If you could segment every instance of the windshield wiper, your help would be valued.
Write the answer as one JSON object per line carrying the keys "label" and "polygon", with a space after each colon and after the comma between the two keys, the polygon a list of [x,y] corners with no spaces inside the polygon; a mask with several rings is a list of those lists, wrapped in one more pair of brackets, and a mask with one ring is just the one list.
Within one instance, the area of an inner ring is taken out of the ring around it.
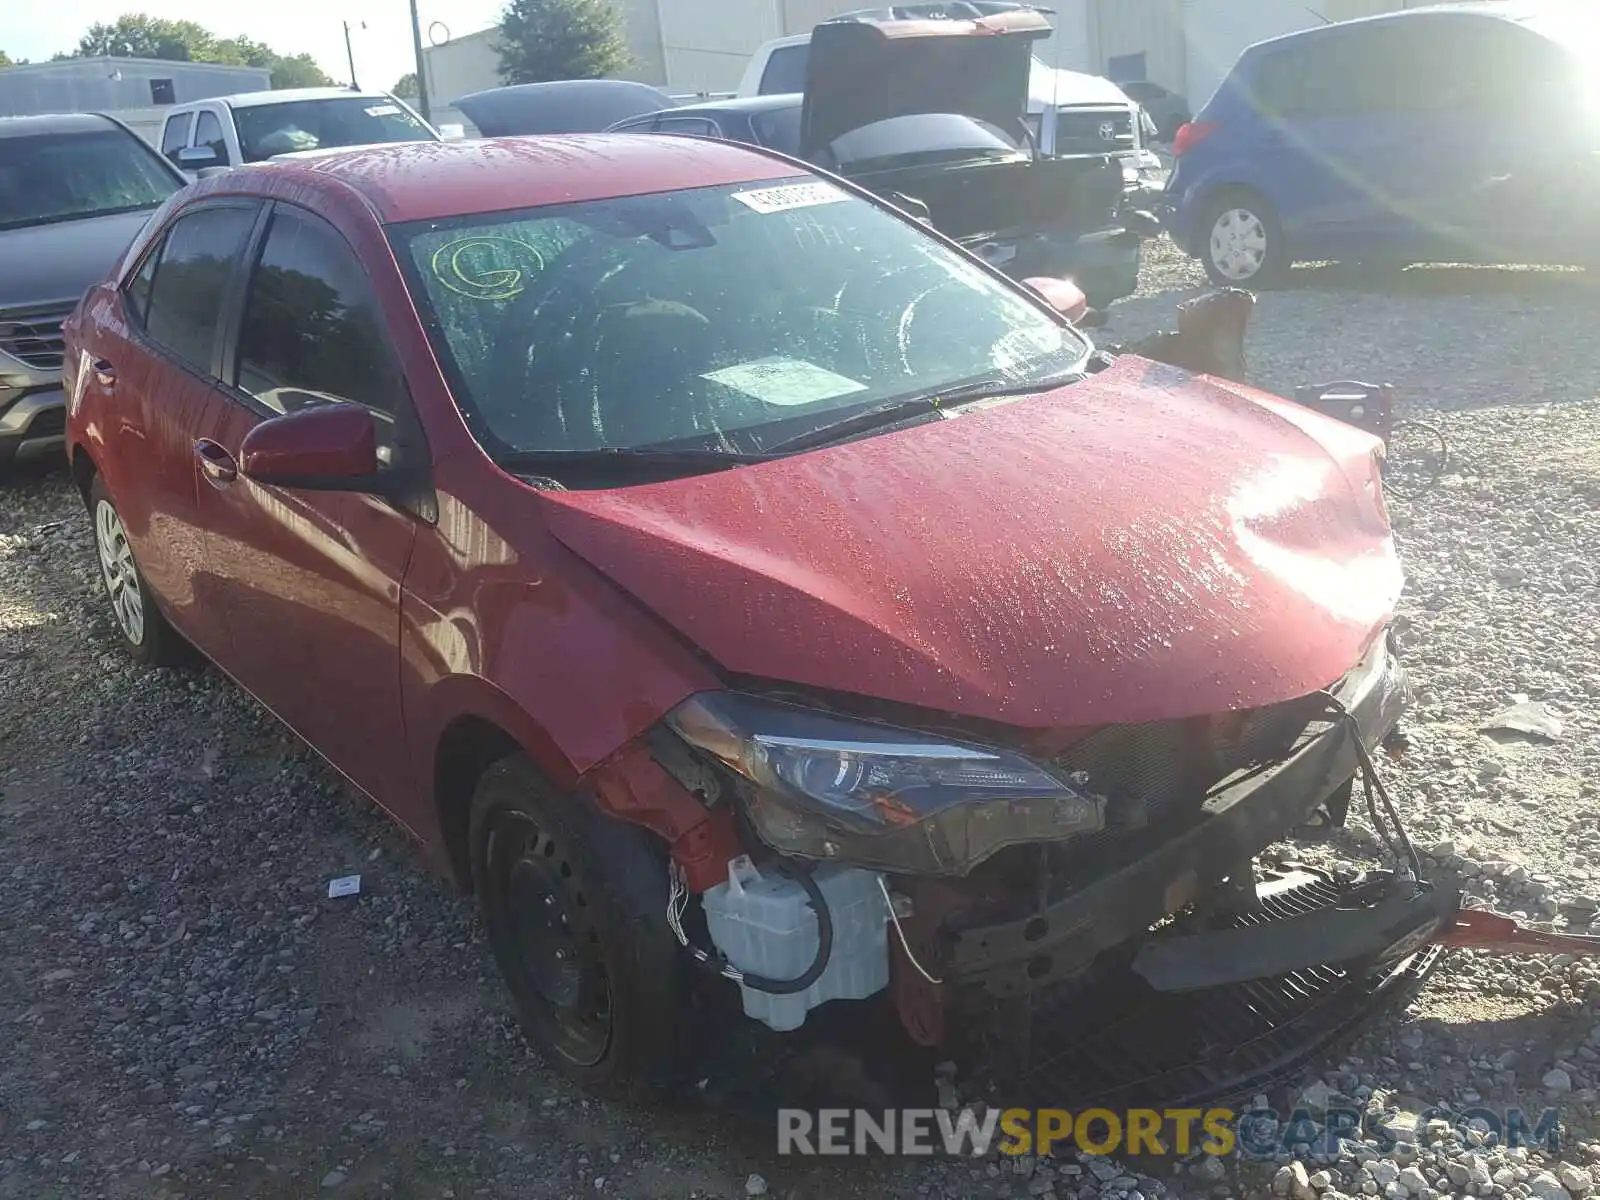
{"label": "windshield wiper", "polygon": [[601,447],[593,449],[572,451],[521,450],[498,455],[496,462],[509,470],[536,470],[559,473],[563,468],[580,470],[598,467],[631,466],[681,468],[692,470],[715,469],[768,461],[775,456],[766,453],[756,454],[701,448],[617,447]]}
{"label": "windshield wiper", "polygon": [[881,404],[767,447],[767,454],[784,454],[818,448],[858,433],[893,425],[920,415],[936,413],[981,399],[1046,391],[1086,378],[1081,372],[1073,371],[1044,379],[1024,382],[995,378],[959,385],[918,397]]}

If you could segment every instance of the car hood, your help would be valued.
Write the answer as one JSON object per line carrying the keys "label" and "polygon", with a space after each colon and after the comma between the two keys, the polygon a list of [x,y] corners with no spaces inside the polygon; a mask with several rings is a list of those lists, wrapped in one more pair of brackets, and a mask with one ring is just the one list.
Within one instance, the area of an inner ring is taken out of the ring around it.
{"label": "car hood", "polygon": [[1033,45],[1051,32],[1048,22],[1035,11],[1016,11],[988,15],[976,20],[870,20],[847,15],[820,23],[813,30],[809,46],[801,123],[801,156],[812,160],[846,132],[890,118],[922,113],[954,113],[976,118],[1007,130],[1017,129],[1028,109]]}
{"label": "car hood", "polygon": [[142,210],[0,231],[0,310],[37,305],[77,301],[88,288],[106,278],[127,246],[156,209]]}
{"label": "car hood", "polygon": [[1036,729],[1169,719],[1283,701],[1331,684],[1356,662],[1393,613],[1403,579],[1376,484],[1376,439],[1284,400],[1126,355],[1085,383],[833,447],[718,473],[629,488],[546,494],[553,534],[730,672]]}

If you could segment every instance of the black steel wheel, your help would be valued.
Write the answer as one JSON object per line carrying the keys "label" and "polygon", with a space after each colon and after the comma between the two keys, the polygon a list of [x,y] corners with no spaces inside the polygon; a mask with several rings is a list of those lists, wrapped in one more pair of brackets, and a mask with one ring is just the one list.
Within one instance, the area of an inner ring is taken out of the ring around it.
{"label": "black steel wheel", "polygon": [[665,846],[646,830],[604,817],[585,798],[555,794],[525,757],[514,754],[491,767],[480,781],[474,800],[470,831],[474,882],[493,953],[513,998],[524,1034],[553,1066],[600,1094],[640,1098],[669,1082],[688,1021],[684,962],[665,918],[669,884]]}

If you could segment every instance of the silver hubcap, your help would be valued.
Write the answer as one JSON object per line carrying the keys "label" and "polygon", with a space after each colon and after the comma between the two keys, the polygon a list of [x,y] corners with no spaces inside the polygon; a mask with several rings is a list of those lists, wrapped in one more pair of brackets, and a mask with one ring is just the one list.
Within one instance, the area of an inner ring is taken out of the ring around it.
{"label": "silver hubcap", "polygon": [[144,630],[143,598],[131,551],[122,521],[110,503],[101,499],[97,505],[95,519],[97,546],[106,587],[120,628],[129,641],[136,645],[141,644]]}
{"label": "silver hubcap", "polygon": [[1210,237],[1210,252],[1212,261],[1219,272],[1229,279],[1240,281],[1249,279],[1259,272],[1267,252],[1267,234],[1263,222],[1253,213],[1245,209],[1235,208],[1223,212],[1214,223]]}

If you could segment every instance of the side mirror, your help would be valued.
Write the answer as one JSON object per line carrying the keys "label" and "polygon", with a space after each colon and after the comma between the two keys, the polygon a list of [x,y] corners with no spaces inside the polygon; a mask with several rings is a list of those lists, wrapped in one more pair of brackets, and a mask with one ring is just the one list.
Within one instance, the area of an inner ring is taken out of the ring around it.
{"label": "side mirror", "polygon": [[376,422],[371,412],[357,404],[333,403],[302,409],[261,422],[247,434],[240,448],[240,472],[262,484],[306,490],[360,492],[381,491]]}
{"label": "side mirror", "polygon": [[200,172],[226,165],[221,155],[211,146],[191,146],[180,149],[177,153],[177,165],[185,171]]}
{"label": "side mirror", "polygon": [[1070,322],[1075,323],[1083,319],[1089,308],[1087,298],[1083,291],[1071,280],[1049,277],[1028,277],[1021,282],[1036,293],[1049,305]]}

